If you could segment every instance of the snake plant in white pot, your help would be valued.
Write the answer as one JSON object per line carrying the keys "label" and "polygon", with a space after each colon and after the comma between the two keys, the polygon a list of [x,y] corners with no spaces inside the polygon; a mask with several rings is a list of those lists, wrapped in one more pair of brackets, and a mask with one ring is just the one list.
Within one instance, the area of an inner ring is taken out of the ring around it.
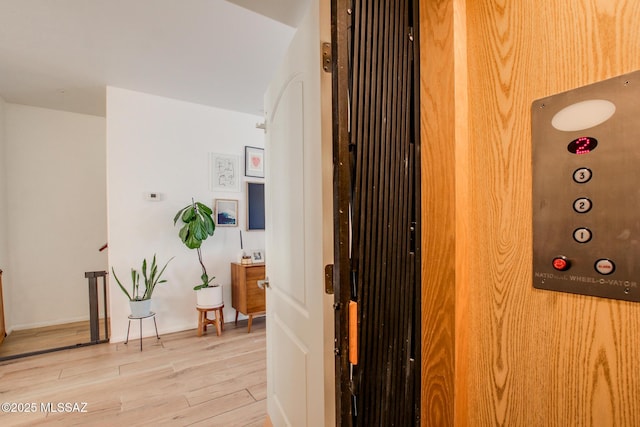
{"label": "snake plant in white pot", "polygon": [[125,288],[118,278],[112,266],[112,271],[114,278],[122,291],[129,298],[132,317],[144,317],[150,315],[151,298],[156,285],[167,282],[167,280],[161,278],[161,277],[172,258],[158,271],[158,267],[156,263],[156,255],[154,254],[151,264],[148,269],[147,260],[143,259],[141,271],[142,271],[143,282],[144,288],[141,288],[140,280],[141,274],[135,269],[131,269],[132,288],[130,292]]}
{"label": "snake plant in white pot", "polygon": [[212,218],[213,210],[201,202],[196,202],[192,199],[191,203],[178,211],[174,218],[174,227],[179,220],[183,224],[179,232],[179,236],[182,242],[190,249],[196,249],[201,269],[200,283],[195,286],[198,307],[205,308],[218,307],[223,304],[222,287],[218,284],[212,283],[216,276],[209,276],[203,261],[201,249],[202,242],[214,234],[215,228],[215,223]]}

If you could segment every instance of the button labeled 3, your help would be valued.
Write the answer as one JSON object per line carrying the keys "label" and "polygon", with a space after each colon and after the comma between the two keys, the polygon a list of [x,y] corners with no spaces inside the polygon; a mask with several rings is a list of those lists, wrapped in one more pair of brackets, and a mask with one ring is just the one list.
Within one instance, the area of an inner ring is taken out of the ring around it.
{"label": "button labeled 3", "polygon": [[584,183],[589,182],[592,176],[592,171],[588,168],[584,168],[584,167],[578,169],[574,171],[573,176],[573,180],[577,183]]}

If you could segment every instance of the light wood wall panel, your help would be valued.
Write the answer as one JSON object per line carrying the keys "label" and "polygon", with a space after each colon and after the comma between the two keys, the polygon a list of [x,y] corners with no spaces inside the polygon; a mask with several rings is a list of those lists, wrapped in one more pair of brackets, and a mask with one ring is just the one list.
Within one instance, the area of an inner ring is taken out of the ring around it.
{"label": "light wood wall panel", "polygon": [[[424,425],[489,426],[637,426],[640,420],[640,304],[538,290],[531,285],[531,146],[530,107],[532,100],[640,69],[640,3],[636,0],[440,0],[421,0],[421,71],[422,83],[424,256],[423,373],[423,418],[430,418],[432,390],[437,384],[435,371],[442,375],[448,399],[450,384],[455,384],[454,398],[437,407],[454,408],[454,422],[442,417],[441,423]],[[455,307],[455,345],[445,338],[451,333],[451,307]],[[452,350],[455,355],[454,370],[448,366]],[[455,271],[451,272],[450,254],[455,254]],[[451,301],[451,284],[455,285],[455,301]],[[466,14],[456,18],[456,11]]]}
{"label": "light wood wall panel", "polygon": [[450,2],[433,2],[421,1],[420,6],[421,80],[421,157],[423,165],[421,173],[422,187],[422,329],[421,364],[422,384],[421,403],[422,425],[433,426],[452,425],[454,414],[454,369],[456,249],[455,242],[456,231],[455,150],[455,61],[451,53],[454,47],[453,6]]}

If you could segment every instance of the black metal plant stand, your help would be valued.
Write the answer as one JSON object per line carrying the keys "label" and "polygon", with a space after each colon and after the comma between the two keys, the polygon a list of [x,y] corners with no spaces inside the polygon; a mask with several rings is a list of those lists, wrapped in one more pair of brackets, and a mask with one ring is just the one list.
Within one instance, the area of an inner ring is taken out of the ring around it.
{"label": "black metal plant stand", "polygon": [[149,318],[153,318],[156,335],[157,339],[160,339],[157,328],[156,318],[155,317],[156,313],[151,311],[148,315],[140,316],[129,315],[128,318],[129,319],[127,332],[127,336],[126,340],[123,344],[128,344],[128,340],[129,336],[131,320],[139,320],[140,328],[140,339],[139,337],[140,345],[140,351],[142,351],[142,323],[143,319]]}

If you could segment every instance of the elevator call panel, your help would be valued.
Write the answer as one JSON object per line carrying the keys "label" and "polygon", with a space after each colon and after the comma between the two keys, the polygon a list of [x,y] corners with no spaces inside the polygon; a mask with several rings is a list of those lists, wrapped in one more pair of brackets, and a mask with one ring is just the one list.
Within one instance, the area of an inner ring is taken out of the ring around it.
{"label": "elevator call panel", "polygon": [[631,73],[534,101],[531,110],[532,119],[533,227],[533,284],[535,288],[640,302],[640,70]]}

